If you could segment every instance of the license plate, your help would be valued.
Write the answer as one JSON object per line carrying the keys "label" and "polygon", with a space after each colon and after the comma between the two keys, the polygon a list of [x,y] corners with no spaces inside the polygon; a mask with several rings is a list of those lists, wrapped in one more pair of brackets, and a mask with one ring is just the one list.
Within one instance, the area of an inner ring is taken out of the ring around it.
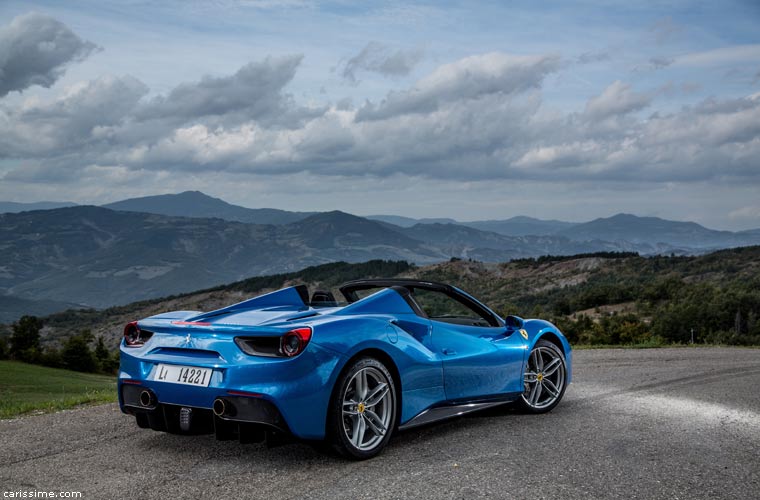
{"label": "license plate", "polygon": [[153,380],[158,381],[205,387],[209,385],[213,370],[208,368],[204,368],[188,366],[159,364],[156,369]]}

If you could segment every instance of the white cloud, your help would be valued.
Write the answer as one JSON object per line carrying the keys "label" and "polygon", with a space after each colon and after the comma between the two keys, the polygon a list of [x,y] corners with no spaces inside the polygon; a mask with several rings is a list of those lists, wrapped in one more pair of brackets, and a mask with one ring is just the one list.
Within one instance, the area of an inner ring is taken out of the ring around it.
{"label": "white cloud", "polygon": [[634,92],[629,84],[624,83],[620,81],[615,81],[603,91],[600,95],[593,98],[588,101],[586,106],[585,113],[590,117],[594,119],[603,119],[612,116],[621,115],[640,110],[648,106],[651,102],[651,97],[646,94]]}
{"label": "white cloud", "polygon": [[68,63],[82,60],[97,48],[94,44],[81,39],[62,23],[46,15],[35,13],[29,13],[13,19],[9,25],[0,26],[0,97],[14,91],[21,91],[33,85],[49,87],[62,75]]}
{"label": "white cloud", "polygon": [[575,142],[568,144],[561,144],[550,146],[544,146],[531,149],[519,158],[514,164],[517,168],[526,168],[531,169],[535,168],[556,167],[562,168],[592,164],[604,159],[605,154],[600,144],[593,141],[587,141],[583,142]]}
{"label": "white cloud", "polygon": [[42,102],[37,99],[29,99],[18,108],[7,111],[0,125],[0,157],[37,157],[64,156],[72,153],[85,156],[94,152],[91,148],[101,143],[110,141],[115,127],[128,120],[142,97],[147,94],[149,88],[132,76],[105,76],[92,81],[80,83],[67,89],[62,96],[50,102]]}
{"label": "white cloud", "polygon": [[[440,179],[517,179],[614,182],[619,181],[655,182],[757,178],[756,158],[760,157],[760,100],[751,98],[705,101],[669,114],[639,119],[632,113],[650,104],[649,94],[635,92],[628,84],[617,81],[588,102],[583,113],[560,114],[544,108],[539,90],[543,76],[557,61],[549,56],[517,57],[491,54],[467,58],[440,67],[410,89],[398,91],[373,110],[375,119],[366,120],[367,106],[358,110],[337,106],[307,114],[285,127],[256,104],[263,96],[280,106],[280,114],[298,114],[304,107],[282,93],[298,57],[249,64],[231,76],[182,85],[163,98],[145,103],[146,86],[131,77],[106,77],[74,86],[58,99],[48,103],[31,100],[0,116],[0,147],[25,162],[6,175],[6,181],[80,174],[83,165],[101,165],[147,171],[200,173],[209,169],[244,174],[288,175],[304,171],[327,176],[383,178],[401,173]],[[166,104],[165,117],[145,121],[145,110],[153,103]],[[250,68],[258,68],[255,74],[271,85],[246,84]],[[246,113],[230,103],[251,96]],[[229,98],[219,97],[215,92],[231,91]]]}
{"label": "white cloud", "polygon": [[516,56],[496,52],[480,55],[467,57],[452,63],[442,65],[428,76],[422,79],[410,90],[392,92],[378,105],[368,103],[358,111],[357,120],[378,120],[406,114],[429,113],[437,111],[441,105],[450,102],[473,99],[492,94],[508,95],[538,88],[546,75],[557,70],[559,66],[559,57],[550,55],[538,56]]}
{"label": "white cloud", "polygon": [[303,57],[302,54],[282,57],[274,58],[269,57],[262,61],[248,63],[231,76],[223,77],[204,77],[198,82],[180,84],[164,96],[157,97],[137,111],[137,117],[142,120],[153,119],[172,119],[187,120],[209,116],[237,115],[244,119],[281,122],[293,104],[282,90],[292,80]]}
{"label": "white cloud", "polygon": [[346,62],[341,72],[342,76],[352,82],[357,83],[357,73],[364,71],[391,77],[406,76],[416,67],[421,60],[424,53],[422,49],[394,49],[384,44],[371,40],[361,51]]}

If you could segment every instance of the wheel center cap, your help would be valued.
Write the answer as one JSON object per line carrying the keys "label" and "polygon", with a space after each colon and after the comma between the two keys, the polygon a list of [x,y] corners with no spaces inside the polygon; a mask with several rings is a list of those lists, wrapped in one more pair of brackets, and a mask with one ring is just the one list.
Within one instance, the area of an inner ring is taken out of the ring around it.
{"label": "wheel center cap", "polygon": [[363,413],[365,410],[365,405],[364,403],[360,403],[357,405],[357,409],[358,413]]}
{"label": "wheel center cap", "polygon": [[536,378],[538,382],[542,382],[542,381],[544,377],[542,373],[538,373],[536,376]]}

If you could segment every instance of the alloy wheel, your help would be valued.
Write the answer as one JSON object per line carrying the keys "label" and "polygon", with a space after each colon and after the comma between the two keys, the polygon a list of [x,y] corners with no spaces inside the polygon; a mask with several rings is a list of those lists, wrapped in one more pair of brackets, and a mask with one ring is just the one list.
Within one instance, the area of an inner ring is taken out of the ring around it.
{"label": "alloy wheel", "polygon": [[371,451],[381,443],[391,427],[394,414],[393,409],[394,400],[389,381],[384,373],[372,366],[367,366],[357,371],[348,382],[342,400],[342,411],[343,431],[350,442],[357,450],[366,451]]}
{"label": "alloy wheel", "polygon": [[564,357],[553,346],[543,345],[537,345],[530,353],[527,367],[524,377],[524,391],[522,395],[522,400],[531,410],[542,410],[553,406],[562,396],[566,379],[566,370]]}

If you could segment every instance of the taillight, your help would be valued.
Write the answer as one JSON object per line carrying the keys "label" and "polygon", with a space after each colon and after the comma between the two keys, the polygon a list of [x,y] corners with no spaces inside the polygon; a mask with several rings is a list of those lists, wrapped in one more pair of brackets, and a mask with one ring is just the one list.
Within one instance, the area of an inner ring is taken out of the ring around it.
{"label": "taillight", "polygon": [[289,331],[280,337],[263,336],[247,337],[236,337],[234,341],[242,351],[251,356],[274,357],[292,357],[302,353],[312,336],[312,331],[310,327],[301,327]]}
{"label": "taillight", "polygon": [[275,357],[281,357],[281,337],[236,337],[234,340],[240,349],[247,354],[252,356]]}
{"label": "taillight", "polygon": [[282,354],[288,357],[292,357],[302,353],[312,336],[312,331],[310,327],[304,327],[302,328],[297,328],[288,332],[282,337],[281,344],[281,350]]}
{"label": "taillight", "polygon": [[154,333],[139,328],[136,321],[127,324],[124,329],[124,334],[125,345],[129,347],[141,347]]}

